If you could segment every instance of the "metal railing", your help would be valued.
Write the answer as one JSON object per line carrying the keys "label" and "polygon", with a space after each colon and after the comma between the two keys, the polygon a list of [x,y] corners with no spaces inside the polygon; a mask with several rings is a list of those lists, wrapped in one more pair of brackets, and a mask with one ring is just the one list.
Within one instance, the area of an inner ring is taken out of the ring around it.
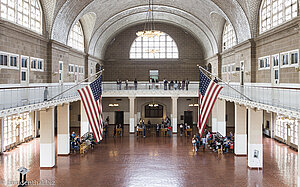
{"label": "metal railing", "polygon": [[[221,83],[219,83],[223,88],[220,95],[228,97],[240,99],[249,101],[249,98],[253,102],[281,108],[300,112],[300,88],[286,88],[270,87],[252,86],[228,85]],[[162,91],[166,90],[171,91],[169,90],[186,91],[187,89],[187,85],[183,86],[166,84],[160,83],[139,83],[136,85],[132,83],[118,85],[115,83],[103,83],[103,90],[162,90]],[[192,91],[196,91],[199,87],[199,83],[192,82],[188,86],[188,90]],[[245,95],[246,96],[242,96],[241,93]],[[237,91],[233,90],[236,89]],[[247,96],[248,98],[244,97]]]}
{"label": "metal railing", "polygon": [[[263,87],[255,86],[250,86],[230,85],[235,89],[244,94],[254,102],[277,107],[294,111],[300,111],[300,89],[286,88]],[[0,88],[0,110],[40,103],[44,102],[44,98],[45,86],[39,86],[35,87],[30,87]],[[136,90],[155,90],[164,92],[165,91],[175,91],[183,93],[187,91],[187,85],[182,86],[159,83],[139,83],[136,85],[131,81],[127,86],[124,82],[120,85],[114,83],[104,82],[103,85],[104,96],[106,91],[118,90],[120,91],[124,90],[133,92]],[[83,83],[71,89],[69,89],[76,84],[47,86],[48,92],[47,100],[48,100],[68,89],[70,90],[55,98],[54,100],[65,98],[70,98],[78,96],[77,90],[87,85],[89,83]],[[220,84],[224,87],[219,95],[233,98],[237,98],[243,100],[249,100],[225,84]],[[194,92],[198,90],[199,84],[195,82],[188,84],[188,90]]]}
{"label": "metal railing", "polygon": [[[78,85],[75,87],[71,89],[70,88],[76,84],[70,85],[72,84],[68,85],[64,85],[46,86],[24,87],[16,87],[4,88],[0,88],[0,110],[2,110],[19,107],[29,105],[36,104],[44,102],[48,100],[48,101],[55,96],[68,89],[70,89],[69,91],[55,98],[54,100],[57,100],[65,98],[70,98],[74,97],[79,96],[77,90],[85,86],[85,84]],[[46,92],[49,92],[47,93],[45,98],[45,92],[47,86],[47,90]]]}

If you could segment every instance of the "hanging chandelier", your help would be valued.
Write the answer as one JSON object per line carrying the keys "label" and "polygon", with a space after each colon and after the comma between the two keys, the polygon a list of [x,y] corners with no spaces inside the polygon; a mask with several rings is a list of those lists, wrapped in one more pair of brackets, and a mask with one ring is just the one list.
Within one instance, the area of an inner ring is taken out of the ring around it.
{"label": "hanging chandelier", "polygon": [[162,35],[162,32],[157,30],[155,30],[154,18],[153,13],[153,0],[149,0],[149,6],[147,11],[146,20],[143,31],[139,31],[135,34],[140,37],[144,37],[153,38],[153,37]]}

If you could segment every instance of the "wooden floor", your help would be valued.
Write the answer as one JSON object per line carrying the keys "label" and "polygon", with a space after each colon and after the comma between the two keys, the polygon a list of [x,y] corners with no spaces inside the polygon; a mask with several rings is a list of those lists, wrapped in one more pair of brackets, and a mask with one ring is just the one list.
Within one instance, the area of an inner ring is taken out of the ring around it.
{"label": "wooden floor", "polygon": [[39,139],[36,139],[0,156],[0,187],[19,180],[19,175],[17,170],[20,166],[24,166],[31,170],[26,178],[30,181],[34,180],[45,183],[55,182],[56,186],[94,186],[107,186],[111,187],[116,186],[208,186],[249,186],[253,187],[260,186],[295,186],[297,173],[297,153],[286,146],[268,138],[264,138],[264,169],[259,171],[257,170],[251,170],[247,168],[247,157],[238,157],[233,154],[228,153],[218,158],[217,154],[209,150],[193,154],[190,137],[182,137],[174,135],[171,138],[167,137],[150,137],[144,138],[132,135],[128,136],[114,138],[110,137],[83,156],[79,154],[72,154],[69,156],[60,156],[56,158],[56,168],[45,170],[40,170],[39,165]]}

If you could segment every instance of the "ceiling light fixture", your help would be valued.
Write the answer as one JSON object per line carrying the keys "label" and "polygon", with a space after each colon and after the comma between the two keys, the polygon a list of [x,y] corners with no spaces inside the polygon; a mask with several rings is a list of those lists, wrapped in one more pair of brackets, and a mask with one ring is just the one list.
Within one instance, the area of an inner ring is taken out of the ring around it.
{"label": "ceiling light fixture", "polygon": [[140,37],[145,37],[152,38],[156,36],[158,37],[163,34],[162,33],[161,31],[155,30],[154,17],[153,12],[153,0],[149,0],[149,6],[147,12],[146,18],[146,22],[144,26],[144,30],[143,31],[139,31],[135,34]]}

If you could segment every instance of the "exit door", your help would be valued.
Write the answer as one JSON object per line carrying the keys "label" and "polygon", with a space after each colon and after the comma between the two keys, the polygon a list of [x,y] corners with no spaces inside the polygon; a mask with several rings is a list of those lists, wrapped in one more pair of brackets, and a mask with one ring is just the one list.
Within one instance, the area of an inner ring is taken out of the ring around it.
{"label": "exit door", "polygon": [[121,124],[123,125],[124,123],[124,111],[115,111],[115,124],[118,124],[116,125]]}
{"label": "exit door", "polygon": [[184,111],[184,123],[187,123],[189,125],[193,125],[193,111]]}

